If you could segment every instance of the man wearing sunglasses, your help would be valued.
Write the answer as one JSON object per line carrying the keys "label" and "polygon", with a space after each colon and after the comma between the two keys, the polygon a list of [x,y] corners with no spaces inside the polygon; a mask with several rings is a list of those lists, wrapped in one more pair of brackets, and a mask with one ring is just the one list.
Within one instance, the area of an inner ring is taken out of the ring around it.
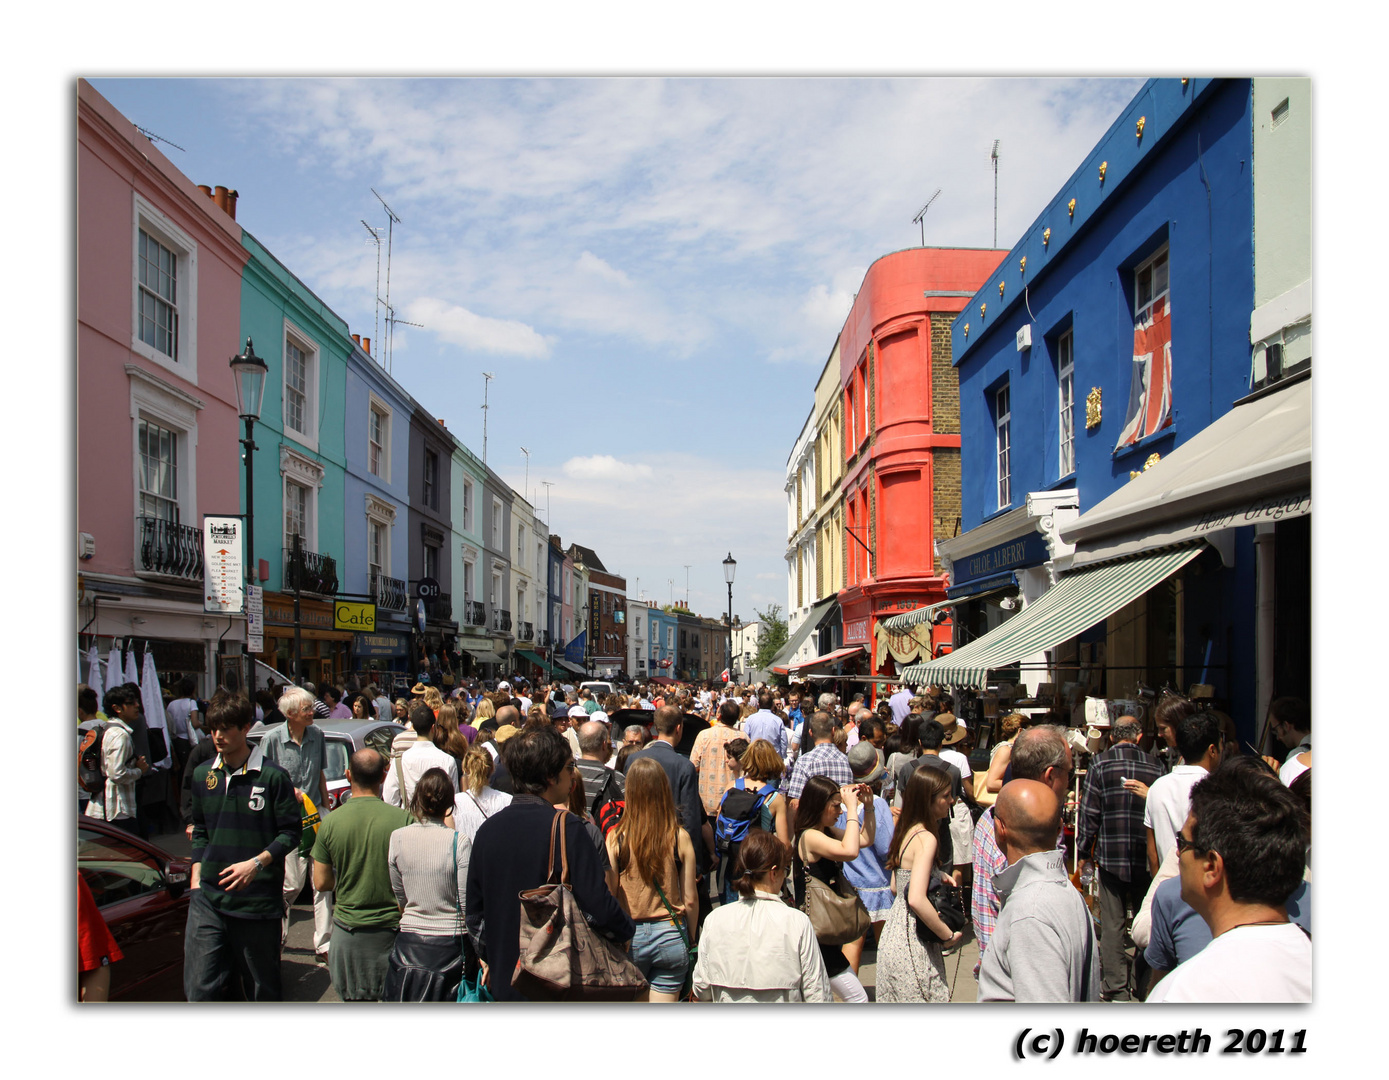
{"label": "man wearing sunglasses", "polygon": [[1190,813],[1176,837],[1182,897],[1209,926],[1213,941],[1155,985],[1148,1002],[1309,1002],[1311,998],[1311,942],[1308,933],[1288,919],[1288,898],[1302,881],[1308,837],[1307,818],[1299,799],[1273,777],[1258,770],[1235,768],[1233,763],[1216,769],[1192,788]]}

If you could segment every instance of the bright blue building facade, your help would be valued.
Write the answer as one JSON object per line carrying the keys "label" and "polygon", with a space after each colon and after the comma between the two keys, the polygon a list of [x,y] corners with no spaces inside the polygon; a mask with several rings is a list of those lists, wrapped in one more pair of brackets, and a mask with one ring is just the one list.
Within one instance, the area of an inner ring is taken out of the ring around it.
{"label": "bright blue building facade", "polygon": [[[1251,80],[1156,79],[1144,86],[952,324],[952,344],[960,391],[962,534],[940,546],[951,573],[950,597],[975,596],[957,609],[956,648],[997,628],[1075,569],[1076,549],[1060,536],[1066,524],[1122,488],[1225,414],[1250,391],[1250,313],[1254,304]],[[1144,687],[1211,685],[1216,704],[1252,731],[1253,528],[1232,531],[1176,575],[1067,643],[1026,659],[1014,677],[1034,688],[1040,681],[1080,681],[1108,698],[1131,699]]]}

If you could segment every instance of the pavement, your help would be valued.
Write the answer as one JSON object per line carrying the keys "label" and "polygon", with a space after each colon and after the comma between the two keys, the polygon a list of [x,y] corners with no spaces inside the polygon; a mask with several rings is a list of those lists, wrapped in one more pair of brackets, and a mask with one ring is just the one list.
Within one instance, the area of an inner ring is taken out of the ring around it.
{"label": "pavement", "polygon": [[[313,915],[311,891],[307,889],[300,899],[307,901],[292,905],[287,941],[281,957],[281,975],[284,1000],[288,1002],[342,1002],[332,987],[326,965],[317,962],[313,947]],[[977,998],[977,983],[972,972],[979,956],[978,944],[971,930],[967,930],[961,946],[945,956],[946,975],[951,991],[951,1002],[975,1002]],[[870,1000],[875,1000],[876,974],[876,949],[870,946],[865,949],[859,975]],[[174,855],[186,857],[190,854],[190,845],[185,832],[152,836],[153,843]]]}

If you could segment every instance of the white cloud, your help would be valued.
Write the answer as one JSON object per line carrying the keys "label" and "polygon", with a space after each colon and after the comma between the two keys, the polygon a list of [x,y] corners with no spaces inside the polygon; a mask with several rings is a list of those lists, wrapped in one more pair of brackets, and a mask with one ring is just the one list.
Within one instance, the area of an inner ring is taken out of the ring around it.
{"label": "white cloud", "polygon": [[433,297],[427,297],[409,304],[405,311],[410,321],[422,324],[424,330],[434,334],[443,340],[477,352],[536,358],[544,358],[550,355],[552,343],[530,326],[520,321],[498,319],[479,315],[467,309]]}
{"label": "white cloud", "polygon": [[630,287],[632,283],[628,276],[585,249],[577,260],[576,267],[580,272],[626,287]]}
{"label": "white cloud", "polygon": [[651,466],[644,464],[623,462],[610,455],[596,455],[587,457],[577,457],[569,459],[561,467],[564,475],[572,479],[592,481],[623,481],[652,478],[653,472]]}

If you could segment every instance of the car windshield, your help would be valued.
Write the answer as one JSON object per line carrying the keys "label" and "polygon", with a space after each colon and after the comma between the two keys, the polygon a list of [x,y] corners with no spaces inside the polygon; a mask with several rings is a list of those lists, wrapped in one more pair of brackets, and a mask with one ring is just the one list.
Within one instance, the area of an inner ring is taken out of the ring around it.
{"label": "car windshield", "polygon": [[324,740],[325,746],[325,765],[324,772],[328,782],[345,780],[351,749],[350,741],[330,738]]}
{"label": "car windshield", "polygon": [[163,870],[155,858],[127,841],[97,831],[79,827],[78,844],[78,866],[100,908],[164,888]]}

